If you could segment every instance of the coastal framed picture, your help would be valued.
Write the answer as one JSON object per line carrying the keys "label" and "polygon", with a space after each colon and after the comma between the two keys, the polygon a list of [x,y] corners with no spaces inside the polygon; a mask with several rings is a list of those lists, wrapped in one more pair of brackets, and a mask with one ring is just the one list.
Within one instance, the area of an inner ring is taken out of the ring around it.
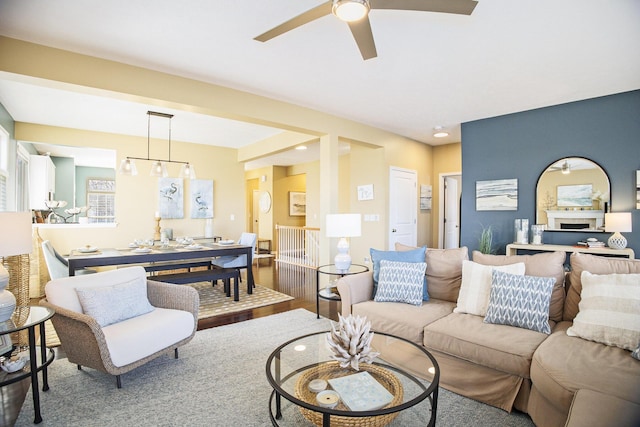
{"label": "coastal framed picture", "polygon": [[291,191],[289,194],[289,216],[306,216],[306,192],[300,192]]}
{"label": "coastal framed picture", "polygon": [[515,211],[518,207],[518,179],[503,179],[499,180],[476,181],[476,211]]}
{"label": "coastal framed picture", "polygon": [[557,185],[557,207],[592,207],[593,202],[592,199],[593,189],[591,184],[582,184],[578,185]]}

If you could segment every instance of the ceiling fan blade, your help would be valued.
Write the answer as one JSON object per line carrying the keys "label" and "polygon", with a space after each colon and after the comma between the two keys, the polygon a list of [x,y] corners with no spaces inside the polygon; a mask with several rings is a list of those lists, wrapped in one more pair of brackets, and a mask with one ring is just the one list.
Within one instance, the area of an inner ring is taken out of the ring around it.
{"label": "ceiling fan blade", "polygon": [[377,53],[369,20],[367,16],[358,21],[348,23],[349,27],[356,42],[363,58],[365,60],[377,57]]}
{"label": "ceiling fan blade", "polygon": [[265,42],[282,34],[327,15],[331,14],[332,1],[328,1],[289,20],[254,38],[254,40]]}
{"label": "ceiling fan blade", "polygon": [[369,0],[371,9],[383,9],[408,10],[434,12],[448,13],[468,15],[472,13],[478,2],[474,0]]}

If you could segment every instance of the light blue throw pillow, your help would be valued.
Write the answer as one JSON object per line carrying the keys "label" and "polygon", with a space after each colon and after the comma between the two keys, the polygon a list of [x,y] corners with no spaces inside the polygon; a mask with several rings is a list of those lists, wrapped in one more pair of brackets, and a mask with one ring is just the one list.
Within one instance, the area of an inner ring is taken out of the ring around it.
{"label": "light blue throw pillow", "polygon": [[76,288],[76,292],[84,313],[92,317],[103,327],[131,318],[151,312],[155,309],[150,303],[147,296],[147,286],[145,281],[139,279],[135,279],[128,282],[120,283],[108,286]]}
{"label": "light blue throw pillow", "polygon": [[380,265],[378,289],[374,299],[377,302],[397,302],[406,303],[418,306],[422,305],[422,299],[424,279],[426,268],[426,262],[405,262],[381,260]]}
{"label": "light blue throw pillow", "polygon": [[[380,267],[380,261],[383,260],[404,262],[411,263],[416,263],[425,262],[426,246],[415,249],[406,251],[382,251],[371,248],[370,251],[371,259],[373,266],[373,297],[375,298],[379,281]],[[429,296],[427,288],[426,275],[423,280],[423,287],[422,300],[425,301],[429,300]]]}
{"label": "light blue throw pillow", "polygon": [[492,282],[490,294],[490,300],[484,322],[489,323],[507,325],[528,329],[547,334],[551,333],[549,322],[549,307],[551,295],[555,281],[554,277],[539,277],[518,275],[502,272],[494,269],[492,273]]}

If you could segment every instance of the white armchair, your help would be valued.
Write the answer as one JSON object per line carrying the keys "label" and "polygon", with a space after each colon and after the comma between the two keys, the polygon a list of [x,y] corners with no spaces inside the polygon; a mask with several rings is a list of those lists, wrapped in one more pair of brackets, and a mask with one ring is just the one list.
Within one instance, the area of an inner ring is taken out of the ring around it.
{"label": "white armchair", "polygon": [[190,341],[196,333],[199,303],[199,296],[194,288],[147,280],[144,268],[137,266],[88,275],[67,277],[50,281],[45,287],[46,298],[39,303],[55,310],[52,322],[69,361],[78,365],[78,369],[85,366],[116,376],[117,387],[121,388],[120,376],[164,354],[172,352],[178,358],[178,347]]}

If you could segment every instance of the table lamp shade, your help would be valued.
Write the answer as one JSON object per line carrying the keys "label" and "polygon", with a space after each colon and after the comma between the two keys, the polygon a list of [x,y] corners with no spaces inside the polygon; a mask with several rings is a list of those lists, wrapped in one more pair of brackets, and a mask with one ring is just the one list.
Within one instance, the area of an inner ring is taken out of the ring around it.
{"label": "table lamp shade", "polygon": [[[0,265],[0,322],[8,320],[12,315],[16,305],[16,298],[10,291],[5,289],[9,285],[10,277],[9,273],[3,264],[7,264],[13,275],[12,289],[16,279],[20,284],[28,275],[28,260],[24,264],[22,256],[32,252],[32,217],[30,212],[0,212],[0,257],[4,258],[4,263]],[[21,271],[25,269],[27,274],[16,275],[16,271]]]}
{"label": "table lamp shade", "polygon": [[605,213],[605,231],[613,233],[608,240],[608,247],[615,249],[624,249],[627,245],[627,240],[619,233],[624,232],[632,232],[632,217],[630,212],[622,212],[620,213]]}
{"label": "table lamp shade", "polygon": [[339,270],[349,270],[351,263],[351,258],[349,254],[349,243],[346,237],[355,237],[361,235],[361,214],[329,214],[326,218],[326,228],[325,232],[327,237],[340,237],[337,247],[338,252],[334,259],[335,267]]}
{"label": "table lamp shade", "polygon": [[330,214],[326,216],[326,237],[356,237],[361,235],[361,214]]}

